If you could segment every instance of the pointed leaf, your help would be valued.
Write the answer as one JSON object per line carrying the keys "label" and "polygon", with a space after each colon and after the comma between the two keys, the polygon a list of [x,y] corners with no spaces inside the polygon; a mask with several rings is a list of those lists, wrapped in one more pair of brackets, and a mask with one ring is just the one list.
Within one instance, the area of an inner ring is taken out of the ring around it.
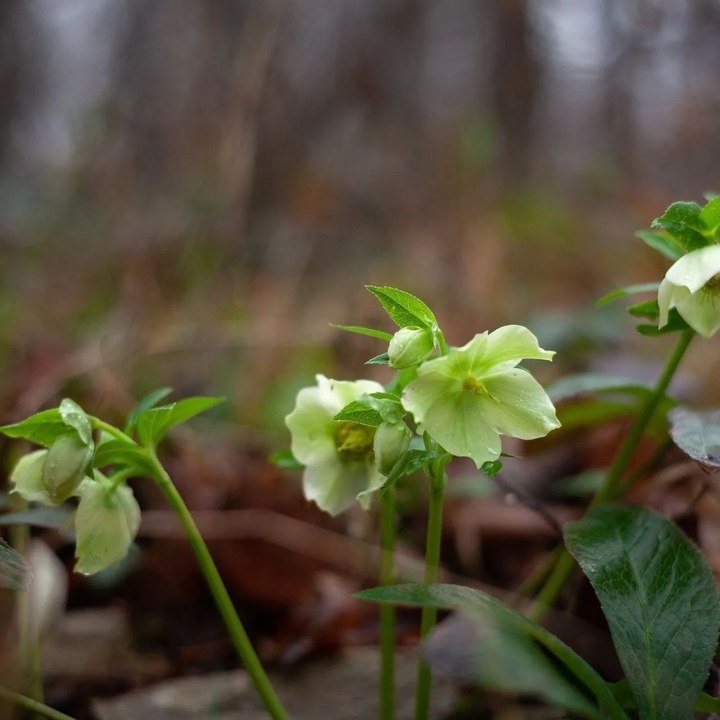
{"label": "pointed leaf", "polygon": [[382,340],[389,343],[392,338],[391,334],[386,332],[360,326],[351,326],[335,324],[331,324],[331,326],[337,329],[347,332],[371,337]]}
{"label": "pointed leaf", "polygon": [[395,604],[460,610],[475,614],[500,626],[514,635],[525,635],[538,643],[559,662],[592,694],[608,716],[620,720],[628,719],[606,683],[590,665],[556,636],[488,594],[467,587],[443,584],[407,584],[375,588],[358,592],[355,596],[361,599]]}
{"label": "pointed leaf", "polygon": [[172,404],[147,410],[138,415],[136,421],[136,427],[139,439],[143,445],[153,445],[160,441],[171,428],[187,421],[193,417],[223,402],[225,398],[215,397],[196,397],[184,399]]}
{"label": "pointed leaf", "polygon": [[633,305],[627,308],[628,313],[634,317],[638,317],[647,319],[657,321],[660,313],[659,307],[657,299],[656,299]]}
{"label": "pointed leaf", "polygon": [[657,293],[660,283],[656,282],[651,283],[637,284],[624,287],[611,292],[601,297],[595,302],[595,306],[599,308],[607,305],[615,300],[629,295],[650,292]]}
{"label": "pointed leaf", "polygon": [[704,469],[714,472],[720,469],[720,411],[694,411],[684,407],[675,409],[669,414],[670,426],[670,435],[677,446]]}
{"label": "pointed leaf", "polygon": [[676,308],[672,308],[669,313],[668,318],[668,323],[659,329],[656,324],[641,324],[636,326],[636,330],[641,334],[650,337],[654,337],[666,334],[690,329],[689,326],[679,313]]}
{"label": "pointed leaf", "polygon": [[384,352],[372,358],[365,362],[365,365],[389,365],[389,356],[387,352]]}
{"label": "pointed leaf", "polygon": [[647,508],[608,505],[594,508],[581,521],[565,525],[565,543],[587,576],[599,597],[622,665],[638,706],[641,720],[673,720],[677,718],[691,718],[694,706],[706,679],[715,650],[720,622],[720,606],[712,574],[700,552],[673,523]]}
{"label": "pointed leaf", "polygon": [[720,197],[715,197],[706,204],[700,213],[700,217],[706,229],[706,235],[715,239],[720,239]]}
{"label": "pointed leaf", "polygon": [[661,228],[668,232],[681,247],[686,253],[706,246],[708,242],[704,235],[705,225],[701,217],[701,207],[695,202],[677,202],[670,205],[663,215],[653,221],[652,228]]}
{"label": "pointed leaf", "polygon": [[173,389],[169,387],[164,387],[153,391],[142,398],[137,404],[135,408],[129,416],[127,422],[124,432],[129,435],[134,431],[137,418],[141,413],[154,407],[165,398],[172,393]]}
{"label": "pointed leaf", "polygon": [[378,300],[392,320],[400,327],[416,326],[428,328],[432,330],[437,330],[437,320],[428,306],[422,301],[408,292],[394,288],[367,285],[366,287]]}
{"label": "pointed leaf", "polygon": [[634,233],[637,237],[644,241],[647,245],[655,250],[665,257],[673,262],[677,260],[684,254],[682,246],[667,233],[663,232],[656,232],[645,230]]}
{"label": "pointed leaf", "polygon": [[48,448],[59,437],[68,432],[68,427],[57,408],[53,408],[35,414],[20,422],[0,427],[0,432],[11,438],[25,439],[31,442]]}

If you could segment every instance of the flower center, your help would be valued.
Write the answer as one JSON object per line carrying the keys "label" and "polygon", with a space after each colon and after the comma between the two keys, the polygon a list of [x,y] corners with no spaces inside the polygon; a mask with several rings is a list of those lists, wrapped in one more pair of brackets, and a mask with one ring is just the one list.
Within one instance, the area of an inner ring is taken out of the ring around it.
{"label": "flower center", "polygon": [[340,423],[335,432],[335,443],[336,449],[341,458],[348,460],[362,460],[371,452],[373,447],[374,431],[371,427],[351,422]]}
{"label": "flower center", "polygon": [[720,273],[717,273],[708,280],[703,288],[716,294],[720,293]]}
{"label": "flower center", "polygon": [[472,376],[468,376],[463,383],[463,388],[476,394],[482,396],[490,396],[484,384],[479,380]]}

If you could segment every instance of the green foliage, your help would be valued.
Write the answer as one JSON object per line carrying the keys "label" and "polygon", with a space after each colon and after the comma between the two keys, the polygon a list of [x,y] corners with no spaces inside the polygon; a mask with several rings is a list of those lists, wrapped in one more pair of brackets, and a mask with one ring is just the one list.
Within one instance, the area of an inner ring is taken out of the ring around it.
{"label": "green foliage", "polygon": [[661,216],[653,221],[652,227],[665,230],[681,248],[686,253],[706,246],[708,242],[706,235],[709,231],[701,215],[702,209],[696,202],[675,202],[669,206]]}
{"label": "green foliage", "polygon": [[352,422],[376,428],[380,426],[383,422],[394,423],[400,422],[405,412],[402,407],[399,396],[391,393],[374,393],[362,396],[345,407],[333,418],[335,421]]}
{"label": "green foliage", "polygon": [[415,296],[405,291],[390,287],[384,287],[368,285],[366,287],[378,300],[391,319],[401,328],[411,326],[423,327],[435,331],[438,326],[435,316],[427,305]]}
{"label": "green foliage", "polygon": [[145,446],[155,446],[171,428],[187,421],[195,416],[224,402],[224,398],[216,397],[195,397],[184,399],[168,405],[142,411],[135,417],[135,425],[139,440]]}
{"label": "green foliage", "polygon": [[720,606],[712,574],[700,552],[673,523],[647,508],[606,505],[594,508],[580,521],[565,526],[566,545],[590,580],[600,600],[622,665],[636,701],[641,720],[669,720],[677,718],[690,718],[707,675],[715,651],[720,620]]}
{"label": "green foliage", "polygon": [[23,439],[48,448],[59,437],[68,432],[68,427],[57,408],[41,411],[18,423],[7,425],[0,427],[0,432],[11,438]]}
{"label": "green foliage", "polygon": [[631,295],[650,292],[657,292],[660,283],[656,282],[648,283],[636,284],[615,290],[599,298],[595,303],[598,308],[605,306],[617,299]]}
{"label": "green foliage", "polygon": [[703,468],[709,471],[717,471],[720,467],[720,411],[716,410],[706,411],[694,411],[684,407],[673,410],[670,414],[670,435],[677,446]]}
{"label": "green foliage", "polygon": [[142,413],[156,406],[165,398],[172,393],[172,388],[165,387],[154,390],[141,399],[128,417],[124,432],[130,436],[134,431],[138,416]]}
{"label": "green foliage", "polygon": [[365,327],[359,326],[351,326],[335,324],[331,324],[331,327],[347,332],[375,338],[388,342],[392,339],[392,335],[386,332]]}
{"label": "green foliage", "polygon": [[642,240],[650,247],[655,250],[668,259],[674,262],[680,258],[683,254],[683,248],[669,233],[652,231],[647,230],[637,231],[636,236]]}

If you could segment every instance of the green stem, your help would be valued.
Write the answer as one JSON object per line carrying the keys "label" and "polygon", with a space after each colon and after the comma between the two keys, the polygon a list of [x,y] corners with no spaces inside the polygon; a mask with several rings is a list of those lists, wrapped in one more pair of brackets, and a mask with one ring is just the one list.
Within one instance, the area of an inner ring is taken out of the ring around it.
{"label": "green stem", "polygon": [[0,686],[0,698],[16,705],[27,709],[39,715],[55,720],[75,720],[73,717],[52,708],[38,701]]}
{"label": "green stem", "polygon": [[88,416],[94,429],[99,430],[108,434],[119,440],[132,444],[136,444],[134,440],[121,430],[106,422],[94,416]]}
{"label": "green stem", "polygon": [[[380,631],[381,665],[379,711],[380,720],[394,720],[395,708],[395,608],[388,604],[380,604]],[[395,578],[394,565],[394,554],[396,535],[396,494],[394,486],[383,490],[381,501],[381,548],[380,581],[381,585],[388,585],[393,584]]]}
{"label": "green stem", "polygon": [[[442,519],[444,492],[446,481],[445,469],[450,456],[435,464],[430,480],[430,492],[429,496],[424,581],[428,584],[438,582],[442,531]],[[415,720],[427,720],[429,714],[431,687],[431,668],[420,658],[418,662],[415,703]],[[423,607],[421,622],[421,639],[425,637],[433,628],[436,624],[437,608]]]}
{"label": "green stem", "polygon": [[[663,399],[681,361],[695,334],[691,329],[683,331],[654,388],[641,407],[617,452],[609,469],[604,482],[591,502],[590,507],[615,499],[621,492],[630,489],[622,486],[623,478],[639,444],[658,407]],[[574,560],[567,551],[563,550],[553,570],[539,594],[529,617],[537,622],[542,619],[550,606],[554,603],[571,574],[574,567]]]}
{"label": "green stem", "polygon": [[204,540],[180,494],[152,448],[147,448],[148,457],[155,473],[155,480],[181,523],[203,574],[239,656],[270,716],[275,720],[288,720],[288,716],[274,690],[250,641]]}

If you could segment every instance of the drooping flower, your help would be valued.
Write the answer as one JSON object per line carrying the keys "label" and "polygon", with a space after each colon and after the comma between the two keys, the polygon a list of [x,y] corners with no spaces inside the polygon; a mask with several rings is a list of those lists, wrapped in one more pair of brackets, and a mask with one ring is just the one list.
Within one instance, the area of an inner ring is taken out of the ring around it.
{"label": "drooping flower", "polygon": [[350,382],[329,379],[322,375],[316,375],[317,385],[299,390],[294,410],[284,419],[291,433],[291,449],[295,458],[304,465],[303,486],[305,497],[314,502],[323,510],[334,515],[346,510],[357,499],[365,508],[369,504],[371,492],[381,487],[385,479],[375,466],[373,448],[375,431],[373,427],[351,422],[338,422],[333,419],[344,407],[362,395],[384,391],[383,387],[377,382],[366,380]]}
{"label": "drooping flower", "polygon": [[418,368],[418,378],[407,386],[402,396],[402,405],[413,414],[421,432],[426,432],[450,454],[472,458],[479,469],[485,462],[498,459],[501,453],[500,434],[527,440],[541,437],[559,426],[554,407],[541,385],[525,370],[516,366],[524,359],[552,360],[554,353],[540,348],[536,337],[526,327],[511,325],[477,335],[463,347],[451,349],[446,356],[427,361]]}
{"label": "drooping flower", "polygon": [[660,285],[658,293],[659,317],[659,328],[667,324],[669,311],[674,307],[686,322],[699,334],[707,338],[711,336],[720,329],[720,245],[711,245],[688,253],[677,260],[669,269]]}
{"label": "drooping flower", "polygon": [[102,474],[96,471],[93,479],[86,478],[77,490],[80,498],[75,518],[76,538],[76,572],[88,575],[97,573],[118,562],[124,558],[139,529],[141,511],[130,487],[124,484],[116,486]]}

